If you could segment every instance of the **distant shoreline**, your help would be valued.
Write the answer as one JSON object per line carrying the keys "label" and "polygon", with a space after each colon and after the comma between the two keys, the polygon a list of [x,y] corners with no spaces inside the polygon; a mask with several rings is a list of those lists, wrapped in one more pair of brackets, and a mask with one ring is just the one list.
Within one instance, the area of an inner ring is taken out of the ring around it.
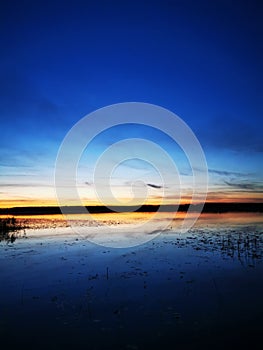
{"label": "distant shoreline", "polygon": [[[63,213],[72,214],[81,214],[86,212],[86,208],[90,213],[96,214],[97,213],[115,213],[123,212],[121,213],[130,212],[156,212],[157,210],[163,212],[172,212],[174,211],[185,212],[189,209],[189,204],[184,204],[179,206],[173,205],[162,205],[161,207],[157,205],[144,205],[138,208],[137,206],[114,206],[110,208],[103,206],[89,206],[85,207],[75,206],[71,206],[63,207]],[[263,212],[263,203],[206,203],[201,211],[204,213],[215,213],[238,212]],[[36,207],[22,207],[4,208],[0,208],[0,215],[53,215],[62,213],[60,207],[56,206],[38,206]],[[199,211],[201,205],[197,204],[191,208],[191,212]]]}

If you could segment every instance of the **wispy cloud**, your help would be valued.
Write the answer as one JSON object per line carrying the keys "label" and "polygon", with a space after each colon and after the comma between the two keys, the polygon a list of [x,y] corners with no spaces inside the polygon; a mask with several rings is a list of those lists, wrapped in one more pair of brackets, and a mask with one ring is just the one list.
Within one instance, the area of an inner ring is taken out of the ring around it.
{"label": "wispy cloud", "polygon": [[[18,173],[18,174],[7,173],[5,174],[0,174],[0,177],[4,177],[8,178],[13,177],[35,177],[38,175],[36,174],[30,174],[32,173],[26,174],[22,174]],[[1,164],[0,167],[1,169]]]}
{"label": "wispy cloud", "polygon": [[34,187],[38,188],[43,187],[55,187],[51,184],[43,183],[9,183],[7,184],[0,184],[0,187],[9,187],[7,188],[13,187],[17,187],[21,188],[22,186],[22,188],[27,187]]}
{"label": "wispy cloud", "polygon": [[238,182],[240,183],[227,181],[225,179],[224,183],[230,187],[244,191],[254,192],[263,193],[263,185],[259,183],[247,182],[242,182],[244,183]]}
{"label": "wispy cloud", "polygon": [[131,159],[126,161],[125,161],[120,164],[122,166],[127,167],[132,169],[141,170],[148,170],[150,166],[145,161],[138,159]]}
{"label": "wispy cloud", "polygon": [[21,159],[13,158],[4,158],[0,157],[0,167],[11,168],[18,168],[16,167],[23,168],[28,168],[32,166],[32,164],[31,163],[27,163]]}
{"label": "wispy cloud", "polygon": [[249,175],[244,173],[239,172],[235,172],[223,170],[209,169],[209,173],[218,175],[223,176],[235,176],[239,177],[247,175]]}

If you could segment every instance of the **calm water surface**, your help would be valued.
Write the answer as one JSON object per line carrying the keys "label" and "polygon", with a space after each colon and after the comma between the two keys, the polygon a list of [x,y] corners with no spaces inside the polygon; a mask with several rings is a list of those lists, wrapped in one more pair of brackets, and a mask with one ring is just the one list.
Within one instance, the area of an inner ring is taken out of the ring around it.
{"label": "calm water surface", "polygon": [[[19,218],[27,227],[13,243],[6,240],[0,241],[0,328],[1,340],[4,349],[17,349],[22,347],[46,349],[176,349],[217,349],[221,348],[232,349],[245,344],[254,349],[261,349],[263,313],[263,220],[261,214],[203,214],[195,226],[185,234],[177,233],[177,227],[182,217],[177,217],[167,231],[147,243],[135,247],[116,249],[95,245],[88,240],[73,233],[61,216]],[[101,223],[113,225],[132,224],[146,218],[149,214],[137,213],[116,218],[108,214],[99,214],[90,225],[91,229],[100,227]],[[83,219],[73,218],[84,224]]]}

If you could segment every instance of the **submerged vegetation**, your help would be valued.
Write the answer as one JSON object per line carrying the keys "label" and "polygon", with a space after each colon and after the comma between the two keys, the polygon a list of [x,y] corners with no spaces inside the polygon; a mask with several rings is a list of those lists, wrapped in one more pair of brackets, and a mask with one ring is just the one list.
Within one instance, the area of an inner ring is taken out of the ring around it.
{"label": "submerged vegetation", "polygon": [[16,239],[18,234],[24,227],[13,217],[9,217],[1,219],[0,220],[0,241],[5,240],[5,241],[13,243]]}

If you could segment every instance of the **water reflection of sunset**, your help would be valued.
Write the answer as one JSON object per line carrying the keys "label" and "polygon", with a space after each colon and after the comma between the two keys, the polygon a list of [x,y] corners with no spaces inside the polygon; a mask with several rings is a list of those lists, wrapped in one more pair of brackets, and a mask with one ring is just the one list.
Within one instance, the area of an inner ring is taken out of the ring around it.
{"label": "water reflection of sunset", "polygon": [[[170,221],[171,217],[171,213],[162,212],[156,217],[155,213],[134,212],[130,213],[109,213],[91,214],[87,215],[83,214],[73,214],[66,217],[61,214],[49,215],[11,215],[28,228],[52,229],[60,227],[68,227],[72,224],[90,227],[105,226],[109,225],[110,226],[134,225],[151,220],[153,223],[166,220]],[[200,226],[211,225],[217,227],[228,224],[232,225],[253,224],[263,224],[263,215],[260,213],[240,213],[202,213],[195,224],[196,227]],[[179,227],[183,220],[195,217],[196,213],[177,212],[167,228],[172,229]],[[10,217],[10,215],[0,215],[0,219]]]}

